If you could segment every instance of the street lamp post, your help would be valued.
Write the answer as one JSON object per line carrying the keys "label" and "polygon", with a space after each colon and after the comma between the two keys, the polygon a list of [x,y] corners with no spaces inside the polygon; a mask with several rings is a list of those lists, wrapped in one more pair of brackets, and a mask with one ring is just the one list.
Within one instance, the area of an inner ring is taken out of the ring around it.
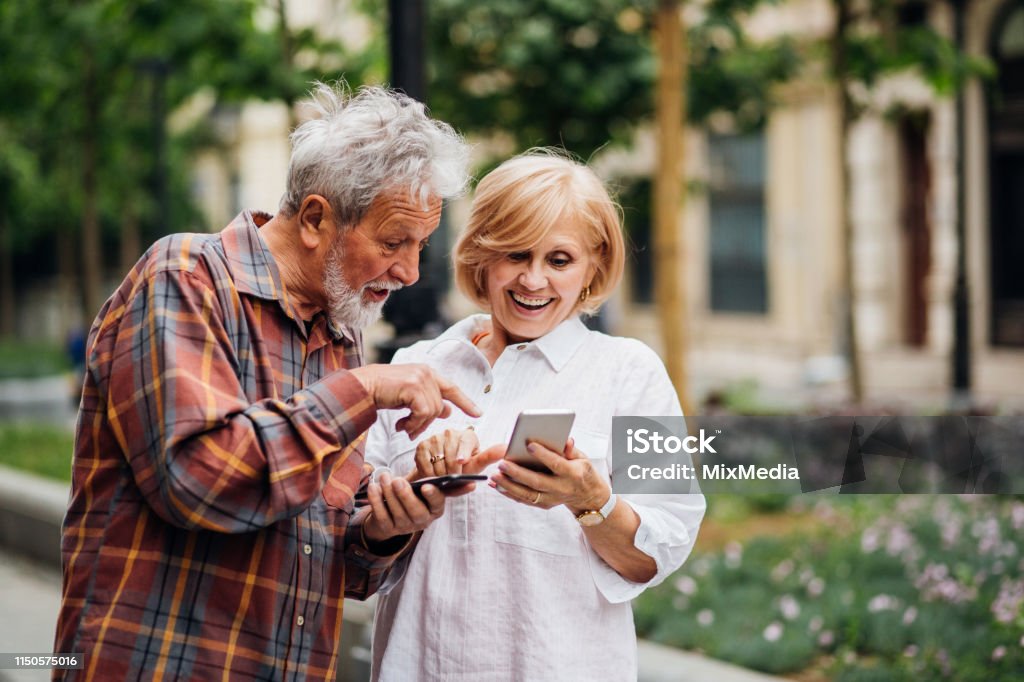
{"label": "street lamp post", "polygon": [[[962,83],[956,94],[956,160],[955,164],[956,190],[955,230],[957,247],[956,273],[954,295],[954,341],[952,357],[952,372],[953,384],[952,407],[963,408],[970,405],[971,379],[969,296],[969,285],[967,279],[965,208],[965,125],[966,103],[965,87]],[[961,52],[965,51],[964,31],[967,0],[951,0],[954,38],[957,49]]]}
{"label": "street lamp post", "polygon": [[[384,310],[384,317],[395,329],[395,339],[376,345],[379,362],[388,362],[396,350],[424,337],[441,331],[441,322],[438,302],[440,283],[444,280],[443,264],[438,265],[429,246],[421,252],[420,282],[413,287],[393,292]],[[426,51],[425,46],[426,0],[389,0],[389,46],[391,86],[422,102],[426,103]],[[443,223],[432,238],[435,243],[434,252],[443,253],[447,251]]]}

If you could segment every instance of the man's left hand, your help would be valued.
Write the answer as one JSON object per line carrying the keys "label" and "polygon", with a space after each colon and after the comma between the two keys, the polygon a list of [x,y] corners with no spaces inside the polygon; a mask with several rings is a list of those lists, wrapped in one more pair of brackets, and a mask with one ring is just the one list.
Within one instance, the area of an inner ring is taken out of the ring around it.
{"label": "man's left hand", "polygon": [[365,539],[374,542],[383,542],[396,536],[409,534],[423,530],[444,513],[445,503],[445,495],[434,485],[424,485],[421,490],[426,502],[417,497],[408,481],[402,477],[393,477],[386,473],[382,473],[379,482],[370,482],[367,488],[367,496],[372,512],[364,522],[363,530]]}

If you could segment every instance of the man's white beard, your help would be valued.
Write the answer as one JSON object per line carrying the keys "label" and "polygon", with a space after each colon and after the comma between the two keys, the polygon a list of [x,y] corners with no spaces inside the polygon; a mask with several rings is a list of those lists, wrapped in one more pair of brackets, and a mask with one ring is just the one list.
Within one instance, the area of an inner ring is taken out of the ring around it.
{"label": "man's white beard", "polygon": [[386,301],[365,303],[362,298],[363,291],[369,288],[394,291],[402,287],[401,283],[385,280],[378,280],[367,283],[358,291],[351,288],[345,280],[342,262],[344,254],[340,237],[333,244],[326,263],[323,283],[329,308],[328,313],[335,324],[345,326],[358,331],[366,328],[379,319]]}

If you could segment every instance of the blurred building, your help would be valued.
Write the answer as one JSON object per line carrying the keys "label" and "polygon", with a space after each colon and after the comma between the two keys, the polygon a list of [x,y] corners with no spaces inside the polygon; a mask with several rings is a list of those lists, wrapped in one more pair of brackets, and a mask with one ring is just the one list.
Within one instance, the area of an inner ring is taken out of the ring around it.
{"label": "blurred building", "polygon": [[[744,136],[691,131],[688,142],[691,185],[682,227],[686,236],[685,270],[691,315],[689,364],[693,393],[699,397],[735,382],[754,380],[768,399],[797,404],[846,396],[842,333],[840,125],[836,88],[823,78],[788,85],[781,94],[782,102],[762,132]],[[920,408],[944,408],[950,396],[957,244],[956,101],[935,98],[921,81],[909,74],[884,81],[864,96],[874,110],[859,118],[848,141],[854,238],[854,301],[867,402],[877,405],[912,404]],[[973,81],[966,92],[964,192],[973,397],[981,404],[1024,405],[1024,278],[1019,262],[1024,256],[1024,1],[979,0],[966,3],[965,46],[970,54],[986,55],[999,67],[999,77],[988,85]],[[834,24],[830,1],[790,0],[756,13],[748,28],[756,38],[785,34],[826,39]],[[658,346],[657,320],[651,302],[649,254],[641,250],[627,283],[620,330]],[[606,155],[600,169],[607,176],[649,175],[653,169],[654,139],[642,136],[632,152]],[[952,37],[952,11],[949,2],[905,3],[901,17],[904,22],[927,22]]]}
{"label": "blurred building", "polygon": [[[778,108],[763,131],[745,136],[694,130],[688,134],[690,190],[680,229],[685,231],[685,263],[691,317],[689,367],[696,398],[737,382],[754,380],[765,397],[788,404],[843,398],[847,394],[842,342],[840,123],[835,87],[823,77],[786,85]],[[910,74],[885,81],[863,96],[872,109],[858,120],[848,141],[854,235],[854,299],[867,398],[871,404],[943,408],[950,396],[957,241],[956,104],[953,98],[937,99]],[[972,82],[966,93],[964,194],[967,243],[973,397],[982,404],[1023,405],[1024,395],[1024,278],[1016,261],[1024,256],[1024,3],[1020,0],[976,0],[966,3],[965,44],[969,53],[988,56],[1001,70],[995,83]],[[210,155],[198,163],[196,187],[214,230],[244,206],[274,210],[284,188],[289,117],[283,105],[253,104],[215,115],[232,143],[228,154]],[[632,237],[638,248],[621,295],[607,306],[606,318],[613,332],[638,336],[662,352],[654,308],[645,216],[634,216]],[[811,39],[826,39],[835,21],[829,0],[791,0],[759,11],[747,26],[754,38],[790,34]],[[643,191],[654,166],[654,139],[642,132],[630,151],[610,151],[596,162],[602,175]],[[294,25],[345,26],[345,41],[357,41],[369,31],[353,14],[325,19],[347,4],[327,1],[294,4]],[[951,37],[953,16],[949,1],[907,3],[901,15],[904,22],[927,22]],[[465,301],[450,291],[446,311],[454,318],[469,311]],[[446,222],[452,231],[464,225],[465,206],[452,206]],[[387,335],[386,327],[370,331],[370,343]]]}

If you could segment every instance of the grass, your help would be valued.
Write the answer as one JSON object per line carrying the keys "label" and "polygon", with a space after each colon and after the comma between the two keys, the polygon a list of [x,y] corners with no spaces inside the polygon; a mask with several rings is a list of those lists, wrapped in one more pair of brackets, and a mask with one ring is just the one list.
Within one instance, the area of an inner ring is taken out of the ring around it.
{"label": "grass", "polygon": [[16,378],[36,378],[62,374],[70,370],[70,361],[65,351],[58,346],[45,342],[22,342],[5,339],[0,341],[0,380]]}
{"label": "grass", "polygon": [[53,479],[70,482],[73,444],[73,434],[68,430],[49,425],[33,424],[0,424],[0,464]]}

